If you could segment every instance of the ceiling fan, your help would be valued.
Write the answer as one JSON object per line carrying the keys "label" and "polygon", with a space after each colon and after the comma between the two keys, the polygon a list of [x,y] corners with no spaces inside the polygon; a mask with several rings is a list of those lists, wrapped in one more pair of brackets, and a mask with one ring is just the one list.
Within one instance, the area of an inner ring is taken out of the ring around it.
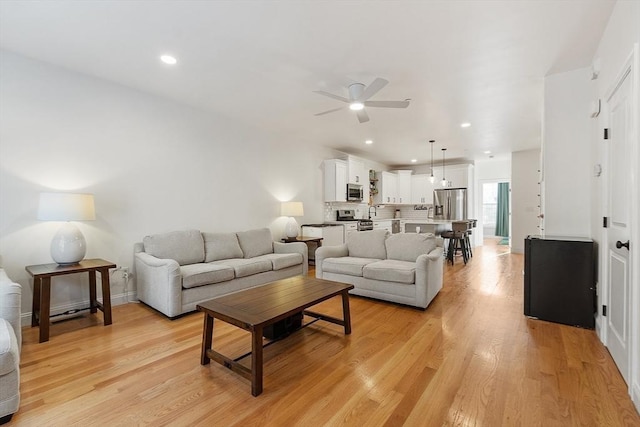
{"label": "ceiling fan", "polygon": [[[376,78],[370,85],[365,87],[363,83],[354,83],[348,86],[349,95],[349,99],[323,91],[314,91],[314,92],[343,102],[349,104],[349,109],[356,111],[359,122],[362,123],[369,121],[369,117],[363,107],[390,108],[407,108],[410,103],[409,99],[402,101],[369,101],[370,98],[388,84],[387,80],[380,78]],[[345,107],[340,107],[315,114],[315,116],[319,116],[334,112],[342,109]]]}

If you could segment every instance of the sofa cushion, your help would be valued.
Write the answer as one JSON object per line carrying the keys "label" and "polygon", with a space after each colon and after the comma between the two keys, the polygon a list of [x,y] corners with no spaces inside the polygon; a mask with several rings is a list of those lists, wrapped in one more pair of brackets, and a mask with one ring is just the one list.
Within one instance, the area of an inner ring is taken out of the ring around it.
{"label": "sofa cushion", "polygon": [[201,233],[197,230],[188,230],[184,231],[176,231],[162,234],[158,234],[144,237],[143,242],[145,252],[158,258],[165,259],[173,259],[180,265],[199,263],[204,262],[204,241]]}
{"label": "sofa cushion", "polygon": [[394,260],[383,260],[376,262],[367,264],[363,269],[363,278],[407,284],[415,284],[415,274],[416,266],[415,262],[411,262]]}
{"label": "sofa cushion", "polygon": [[273,242],[271,232],[267,227],[262,229],[259,229],[242,232],[238,232],[237,235],[239,243],[245,258],[251,258],[269,253],[273,253]]}
{"label": "sofa cushion", "polygon": [[370,231],[363,231],[350,233],[347,240],[347,245],[350,257],[362,258],[387,259],[385,244],[385,240],[388,234],[387,230],[372,230]]}
{"label": "sofa cushion", "polygon": [[271,271],[273,267],[271,260],[258,257],[247,259],[231,259],[215,261],[210,264],[227,266],[234,269],[236,279],[237,278],[244,277],[264,272]]}
{"label": "sofa cushion", "polygon": [[17,370],[19,366],[19,352],[17,340],[11,324],[7,320],[0,318],[0,377]]}
{"label": "sofa cushion", "polygon": [[377,261],[381,261],[379,259],[365,258],[361,258],[348,256],[348,257],[325,258],[323,262],[322,266],[323,272],[329,273],[346,274],[346,275],[362,277],[363,275],[363,270],[364,266]]}
{"label": "sofa cushion", "polygon": [[205,262],[209,262],[219,260],[235,258],[243,258],[244,255],[240,247],[236,233],[210,233],[204,232],[202,234],[204,239],[205,257]]}
{"label": "sofa cushion", "polygon": [[264,259],[269,260],[272,264],[272,269],[275,271],[302,264],[304,260],[302,254],[296,253],[284,253],[282,254],[268,254],[257,257],[254,259]]}
{"label": "sofa cushion", "polygon": [[385,242],[386,250],[388,259],[411,262],[415,262],[419,255],[427,254],[437,247],[435,235],[429,233],[425,234],[411,233],[398,233],[388,237]]}
{"label": "sofa cushion", "polygon": [[183,280],[182,284],[183,288],[192,288],[205,285],[227,281],[234,279],[235,273],[233,267],[211,264],[200,263],[196,264],[193,264],[181,266],[180,270]]}

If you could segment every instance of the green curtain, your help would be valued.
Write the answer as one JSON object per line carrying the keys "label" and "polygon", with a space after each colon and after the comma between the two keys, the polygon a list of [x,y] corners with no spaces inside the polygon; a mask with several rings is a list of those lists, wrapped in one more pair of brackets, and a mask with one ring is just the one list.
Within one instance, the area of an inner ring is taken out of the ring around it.
{"label": "green curtain", "polygon": [[498,183],[497,209],[496,220],[496,229],[495,234],[498,236],[509,237],[509,183]]}

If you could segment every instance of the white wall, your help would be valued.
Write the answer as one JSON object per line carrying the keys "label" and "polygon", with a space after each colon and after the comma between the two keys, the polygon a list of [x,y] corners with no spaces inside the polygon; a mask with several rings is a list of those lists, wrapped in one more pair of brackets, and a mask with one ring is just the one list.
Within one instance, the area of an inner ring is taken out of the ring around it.
{"label": "white wall", "polygon": [[512,234],[511,251],[514,253],[524,253],[524,239],[529,235],[534,235],[539,234],[538,223],[538,218],[539,186],[538,186],[540,162],[540,150],[536,149],[512,153],[512,174],[511,178],[512,196]]}
{"label": "white wall", "polygon": [[[640,44],[640,1],[619,0],[616,4],[594,57],[600,60],[601,68],[598,78],[595,82],[595,96],[603,100],[612,87],[635,45]],[[637,316],[640,311],[640,250],[632,250],[631,306],[633,342],[630,362],[631,374],[631,395],[637,408],[640,408],[640,323]],[[591,186],[594,197],[591,204],[592,220],[592,237],[598,242],[600,266],[599,271],[599,295],[598,308],[603,304],[602,295],[604,291],[602,287],[606,245],[602,239],[603,233],[602,227],[604,183],[602,179],[593,177],[591,181]],[[596,157],[594,163],[605,165],[604,156],[605,144],[602,139],[602,130],[606,125],[606,117],[602,113],[598,119],[592,121],[591,132],[592,151]],[[632,205],[632,242],[640,242],[640,198],[638,198],[640,183],[640,177],[636,174],[631,183],[635,193],[636,203]],[[636,105],[635,118],[637,127],[640,120],[638,109],[640,105],[640,91],[638,87],[640,70],[636,70]],[[636,135],[635,158],[631,160],[637,164],[636,171],[640,170],[640,131]],[[596,325],[601,337],[603,322],[599,315]]]}
{"label": "white wall", "polygon": [[589,106],[592,99],[590,88],[591,69],[589,67],[568,72],[546,76],[545,81],[543,155],[545,235],[553,235],[579,237],[589,237],[591,232],[591,217],[590,212],[591,204],[590,181],[592,166],[590,142],[590,129]]}
{"label": "white wall", "polygon": [[[192,228],[208,231],[234,231],[271,226],[275,238],[282,237],[285,219],[280,216],[280,200],[304,201],[305,215],[299,222],[317,222],[323,219],[322,184],[322,160],[331,157],[331,153],[321,147],[298,149],[298,144],[282,135],[268,135],[210,114],[102,80],[73,72],[7,52],[0,53],[0,263],[11,277],[23,286],[23,313],[30,313],[32,286],[24,266],[51,262],[48,245],[60,224],[36,221],[38,197],[41,191],[78,191],[95,193],[97,220],[78,224],[88,243],[87,258],[102,258],[131,268],[133,263],[132,245],[148,234]],[[74,306],[88,299],[87,279],[78,275],[55,278],[52,291],[52,311]],[[118,275],[113,275],[112,293],[117,304],[125,285]]]}

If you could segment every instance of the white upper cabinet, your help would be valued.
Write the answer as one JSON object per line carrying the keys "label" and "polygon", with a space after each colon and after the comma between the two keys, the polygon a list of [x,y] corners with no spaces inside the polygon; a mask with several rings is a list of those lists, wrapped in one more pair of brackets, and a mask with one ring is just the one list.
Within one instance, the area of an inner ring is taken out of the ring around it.
{"label": "white upper cabinet", "polygon": [[376,173],[378,188],[378,194],[374,198],[374,203],[379,204],[393,204],[397,203],[397,181],[398,177],[396,174],[389,172],[384,171]]}
{"label": "white upper cabinet", "polygon": [[365,165],[363,160],[350,156],[349,155],[347,159],[348,179],[348,183],[361,185],[368,186],[368,172],[365,168]]}
{"label": "white upper cabinet", "polygon": [[332,159],[324,161],[324,198],[325,202],[346,202],[347,173],[347,162],[342,160]]}
{"label": "white upper cabinet", "polygon": [[412,204],[412,170],[396,170],[397,178],[397,195],[396,204]]}
{"label": "white upper cabinet", "polygon": [[[446,182],[446,188],[468,188],[473,185],[473,165],[445,165],[444,175]],[[434,175],[436,180],[434,184],[434,189],[443,188],[441,184],[443,176],[443,171],[442,166],[434,167]]]}
{"label": "white upper cabinet", "polygon": [[433,204],[433,193],[434,185],[430,181],[430,175],[424,174],[412,175],[411,186],[411,195],[412,193],[411,202],[413,204]]}

